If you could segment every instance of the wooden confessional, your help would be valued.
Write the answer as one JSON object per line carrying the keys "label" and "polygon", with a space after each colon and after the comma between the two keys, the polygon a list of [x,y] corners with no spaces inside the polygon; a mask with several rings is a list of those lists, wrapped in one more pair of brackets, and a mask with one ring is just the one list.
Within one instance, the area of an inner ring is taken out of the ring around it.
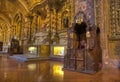
{"label": "wooden confessional", "polygon": [[19,54],[21,54],[22,53],[20,45],[19,40],[12,38],[11,43],[9,50],[10,55]]}
{"label": "wooden confessional", "polygon": [[0,51],[2,51],[3,47],[3,42],[0,42]]}
{"label": "wooden confessional", "polygon": [[100,30],[99,28],[94,26],[90,27],[88,22],[85,21],[87,21],[85,16],[83,12],[80,12],[76,15],[74,23],[72,27],[68,29],[68,42],[67,53],[64,58],[64,69],[66,69],[80,72],[93,74],[100,70],[102,67],[102,51],[100,45]]}

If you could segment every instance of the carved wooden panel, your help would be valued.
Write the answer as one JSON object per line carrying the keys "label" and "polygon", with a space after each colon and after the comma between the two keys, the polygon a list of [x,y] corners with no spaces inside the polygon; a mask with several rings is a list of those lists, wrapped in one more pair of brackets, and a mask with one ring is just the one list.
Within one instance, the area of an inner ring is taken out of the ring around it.
{"label": "carved wooden panel", "polygon": [[101,22],[101,12],[102,14],[101,9],[101,1],[99,0],[95,0],[95,15],[96,25],[99,26],[100,26]]}
{"label": "carved wooden panel", "polygon": [[120,0],[110,0],[110,27],[111,37],[116,39],[120,39]]}
{"label": "carved wooden panel", "polygon": [[81,11],[82,13],[83,11],[86,16],[87,20],[90,20],[90,23],[94,24],[94,12],[93,14],[94,10],[94,0],[76,0],[75,3],[75,14],[76,14]]}

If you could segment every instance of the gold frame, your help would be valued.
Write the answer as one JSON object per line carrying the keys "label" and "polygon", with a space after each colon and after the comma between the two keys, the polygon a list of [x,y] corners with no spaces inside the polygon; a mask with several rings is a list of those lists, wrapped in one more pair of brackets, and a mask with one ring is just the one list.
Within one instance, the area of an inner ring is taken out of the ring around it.
{"label": "gold frame", "polygon": [[[51,54],[49,54],[53,57],[64,57],[67,53],[67,45],[51,45]],[[63,56],[59,55],[54,55],[54,48],[55,46],[60,47],[64,47],[64,55]]]}
{"label": "gold frame", "polygon": [[40,45],[39,48],[39,56],[42,57],[48,57],[50,54],[50,45]]}

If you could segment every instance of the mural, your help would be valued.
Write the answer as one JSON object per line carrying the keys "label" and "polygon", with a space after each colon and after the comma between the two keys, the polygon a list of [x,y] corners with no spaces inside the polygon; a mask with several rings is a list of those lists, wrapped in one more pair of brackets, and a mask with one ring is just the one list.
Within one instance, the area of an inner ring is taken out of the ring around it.
{"label": "mural", "polygon": [[94,0],[77,0],[75,3],[75,13],[76,15],[79,11],[84,12],[85,16],[86,14],[87,20],[89,20],[91,24],[94,24],[95,23],[94,18],[94,12],[93,14],[94,10]]}

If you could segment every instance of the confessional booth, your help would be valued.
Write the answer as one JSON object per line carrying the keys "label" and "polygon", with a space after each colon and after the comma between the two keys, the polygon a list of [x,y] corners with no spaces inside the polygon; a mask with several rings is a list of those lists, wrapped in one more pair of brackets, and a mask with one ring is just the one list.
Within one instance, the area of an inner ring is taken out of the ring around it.
{"label": "confessional booth", "polygon": [[100,70],[102,67],[102,53],[100,45],[100,30],[99,28],[94,26],[90,26],[88,21],[86,18],[85,14],[83,12],[79,12],[75,17],[74,23],[72,27],[68,29],[68,40],[67,53],[64,58],[64,69],[80,72],[85,73],[93,74]]}

